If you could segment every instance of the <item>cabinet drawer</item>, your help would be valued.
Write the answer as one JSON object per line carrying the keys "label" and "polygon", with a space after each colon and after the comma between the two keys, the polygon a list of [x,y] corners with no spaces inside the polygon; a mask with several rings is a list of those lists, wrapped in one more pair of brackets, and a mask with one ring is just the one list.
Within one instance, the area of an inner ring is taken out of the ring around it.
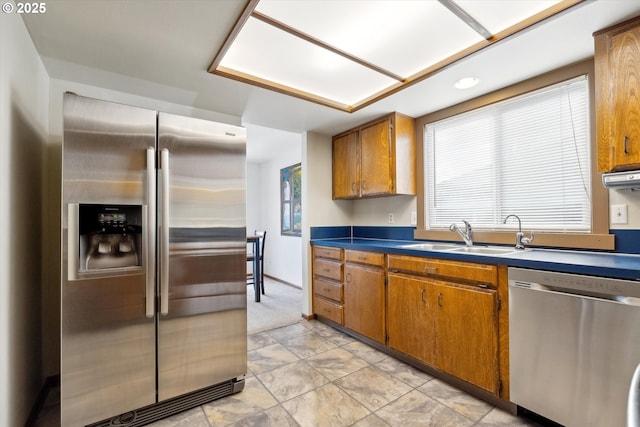
{"label": "cabinet drawer", "polygon": [[491,284],[497,284],[497,266],[456,261],[429,258],[389,255],[388,258],[388,269],[391,271],[411,273],[421,275],[435,275]]}
{"label": "cabinet drawer", "polygon": [[343,285],[340,283],[331,282],[323,279],[319,277],[314,277],[313,284],[314,294],[333,300],[339,303],[343,303]]}
{"label": "cabinet drawer", "polygon": [[326,258],[333,259],[340,261],[342,260],[342,248],[338,248],[321,246],[314,246],[314,257]]}
{"label": "cabinet drawer", "polygon": [[384,266],[384,254],[371,252],[351,250],[345,250],[345,261],[348,262],[359,263],[380,266]]}
{"label": "cabinet drawer", "polygon": [[342,305],[337,304],[318,296],[314,295],[313,301],[314,305],[314,313],[318,315],[326,318],[338,323],[342,325],[344,324],[343,315],[343,309]]}
{"label": "cabinet drawer", "polygon": [[313,262],[313,271],[314,275],[320,276],[339,281],[342,282],[342,263],[318,258],[315,258]]}

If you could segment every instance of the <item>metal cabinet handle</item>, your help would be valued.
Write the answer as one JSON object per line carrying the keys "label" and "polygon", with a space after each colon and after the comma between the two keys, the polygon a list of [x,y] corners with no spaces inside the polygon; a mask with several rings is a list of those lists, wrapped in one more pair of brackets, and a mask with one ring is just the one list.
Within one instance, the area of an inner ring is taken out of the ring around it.
{"label": "metal cabinet handle", "polygon": [[438,296],[438,306],[442,307],[443,305],[443,297],[442,293],[439,293]]}
{"label": "metal cabinet handle", "polygon": [[424,270],[426,273],[437,274],[438,270],[438,268],[429,266],[425,266]]}
{"label": "metal cabinet handle", "polygon": [[160,284],[160,315],[167,315],[169,308],[168,298],[169,292],[169,210],[170,203],[169,162],[169,150],[164,147],[161,152],[162,189],[161,199],[162,203],[161,216],[161,226],[160,230],[161,236],[161,252],[160,257],[161,261]]}
{"label": "metal cabinet handle", "polygon": [[421,289],[421,299],[422,303],[423,303],[427,302],[425,300],[425,289]]}
{"label": "metal cabinet handle", "polygon": [[156,225],[155,221],[156,207],[156,178],[155,174],[156,168],[156,164],[155,160],[156,153],[154,148],[147,148],[146,153],[147,206],[145,214],[147,226],[143,228],[147,234],[145,249],[146,279],[145,299],[146,297],[145,311],[146,317],[150,318],[154,316],[155,278],[155,265]]}
{"label": "metal cabinet handle", "polygon": [[623,143],[623,148],[624,154],[628,154],[627,146],[628,138],[627,136],[624,136]]}
{"label": "metal cabinet handle", "polygon": [[346,279],[346,282],[351,282],[351,275],[352,274],[348,273],[346,275],[345,281]]}

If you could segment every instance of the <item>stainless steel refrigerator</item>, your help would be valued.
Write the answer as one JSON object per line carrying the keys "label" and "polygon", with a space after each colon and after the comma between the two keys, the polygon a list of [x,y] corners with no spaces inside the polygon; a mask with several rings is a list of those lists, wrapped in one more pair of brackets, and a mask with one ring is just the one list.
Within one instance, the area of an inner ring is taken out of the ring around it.
{"label": "stainless steel refrigerator", "polygon": [[112,425],[137,426],[242,390],[247,367],[245,186],[246,188],[245,132],[243,128],[92,99],[67,93],[64,98],[62,229],[61,334],[61,425]]}

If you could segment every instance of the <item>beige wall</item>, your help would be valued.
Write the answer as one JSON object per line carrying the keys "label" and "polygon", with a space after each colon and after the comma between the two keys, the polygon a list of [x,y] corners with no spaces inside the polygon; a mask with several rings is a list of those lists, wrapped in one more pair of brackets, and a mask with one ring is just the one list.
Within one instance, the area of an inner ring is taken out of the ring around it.
{"label": "beige wall", "polygon": [[47,280],[41,273],[41,265],[46,263],[46,240],[43,235],[42,219],[44,213],[42,188],[46,175],[48,120],[48,76],[19,14],[0,14],[0,68],[0,160],[1,164],[0,193],[0,229],[2,249],[0,253],[0,388],[0,426],[23,426],[43,384],[41,330],[41,281]]}
{"label": "beige wall", "polygon": [[[357,200],[353,202],[353,225],[378,226],[411,226],[411,213],[416,211],[416,196],[399,195],[379,198]],[[393,214],[394,219],[393,223],[388,223],[389,213]]]}
{"label": "beige wall", "polygon": [[312,132],[303,134],[302,145],[302,163],[303,173],[302,182],[303,216],[302,255],[303,301],[302,314],[307,315],[311,314],[311,264],[310,232],[310,227],[321,226],[328,226],[351,225],[353,201],[331,201],[332,192],[331,183],[332,171],[331,167],[332,151],[331,137]]}
{"label": "beige wall", "polygon": [[[294,164],[301,163],[301,135],[286,132],[282,132],[282,138],[286,139],[288,148],[280,150],[276,158],[259,164],[253,163],[248,164],[247,207],[247,230],[252,231],[256,229],[267,230],[267,238],[265,246],[265,256],[264,260],[265,274],[301,287],[302,281],[301,237],[281,235],[280,224],[280,169]],[[248,139],[253,137],[249,129]],[[303,175],[307,172],[303,168]],[[303,209],[303,216],[307,213]]]}
{"label": "beige wall", "polygon": [[632,229],[636,230],[640,229],[640,191],[631,191],[609,190],[609,206],[618,205],[627,205],[628,215],[628,224],[625,225],[621,224],[611,224],[610,229]]}

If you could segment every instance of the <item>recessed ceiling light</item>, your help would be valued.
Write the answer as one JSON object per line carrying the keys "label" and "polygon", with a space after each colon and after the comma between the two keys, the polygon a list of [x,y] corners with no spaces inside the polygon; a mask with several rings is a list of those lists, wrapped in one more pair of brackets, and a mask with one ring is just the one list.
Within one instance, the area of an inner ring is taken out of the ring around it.
{"label": "recessed ceiling light", "polygon": [[454,83],[454,87],[458,89],[466,89],[471,88],[477,85],[479,81],[479,79],[475,77],[466,77],[458,80]]}

